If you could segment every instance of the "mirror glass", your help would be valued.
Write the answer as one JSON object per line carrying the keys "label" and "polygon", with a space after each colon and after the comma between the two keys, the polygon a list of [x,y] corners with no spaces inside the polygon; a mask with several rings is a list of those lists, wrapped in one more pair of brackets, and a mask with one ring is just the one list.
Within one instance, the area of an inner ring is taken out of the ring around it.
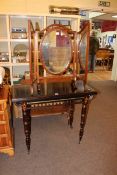
{"label": "mirror glass", "polygon": [[67,33],[59,29],[55,29],[46,33],[42,41],[40,50],[41,54],[41,58],[43,63],[45,67],[49,72],[50,73],[55,74],[59,74],[65,71],[68,67],[71,61],[72,55],[72,49],[71,40],[67,34]]}
{"label": "mirror glass", "polygon": [[80,54],[80,59],[81,67],[80,65],[81,69],[80,67],[81,71],[84,71],[85,70],[86,62],[86,55],[87,41],[87,37],[86,36],[88,35],[84,34],[82,37],[82,38],[80,42],[80,48],[79,46]]}

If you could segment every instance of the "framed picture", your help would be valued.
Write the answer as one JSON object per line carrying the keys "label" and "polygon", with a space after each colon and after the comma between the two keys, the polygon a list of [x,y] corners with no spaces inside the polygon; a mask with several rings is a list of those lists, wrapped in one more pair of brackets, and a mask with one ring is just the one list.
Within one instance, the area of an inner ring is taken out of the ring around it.
{"label": "framed picture", "polygon": [[113,36],[108,36],[108,41],[109,45],[111,43],[113,43]]}

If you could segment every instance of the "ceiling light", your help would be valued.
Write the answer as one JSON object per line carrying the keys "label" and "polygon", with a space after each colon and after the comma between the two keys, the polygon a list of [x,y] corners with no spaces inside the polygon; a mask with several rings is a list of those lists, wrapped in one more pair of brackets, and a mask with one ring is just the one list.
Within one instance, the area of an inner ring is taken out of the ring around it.
{"label": "ceiling light", "polygon": [[115,15],[111,17],[116,18],[117,18],[117,15]]}

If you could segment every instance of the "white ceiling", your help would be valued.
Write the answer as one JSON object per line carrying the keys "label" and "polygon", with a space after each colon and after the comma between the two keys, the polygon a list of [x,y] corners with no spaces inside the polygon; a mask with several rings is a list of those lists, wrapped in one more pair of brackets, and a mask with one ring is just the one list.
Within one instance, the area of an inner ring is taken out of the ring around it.
{"label": "white ceiling", "polygon": [[98,12],[91,11],[89,12],[88,10],[88,15],[89,19],[99,16],[104,14],[106,13]]}
{"label": "white ceiling", "polygon": [[114,13],[104,13],[100,11],[95,11],[89,10],[91,11],[87,10],[81,10],[80,12],[82,13],[80,14],[82,17],[82,19],[92,19],[94,21],[106,20],[117,21],[117,18],[113,18],[112,16],[117,15],[117,12],[116,14]]}
{"label": "white ceiling", "polygon": [[117,21],[117,18],[114,18],[111,16],[116,15],[117,15],[117,12],[116,14],[114,13],[109,13],[105,14],[102,14],[98,16],[90,18],[93,20],[97,20],[95,21],[102,20],[106,20]]}

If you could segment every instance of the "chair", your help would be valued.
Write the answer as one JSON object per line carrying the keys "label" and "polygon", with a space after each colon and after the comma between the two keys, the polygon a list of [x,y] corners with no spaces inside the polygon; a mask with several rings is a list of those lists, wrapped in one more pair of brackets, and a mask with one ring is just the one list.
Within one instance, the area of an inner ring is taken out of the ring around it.
{"label": "chair", "polygon": [[102,68],[102,70],[108,70],[109,68],[110,60],[114,55],[114,53],[111,53],[111,50],[105,48],[101,48],[97,51],[96,56],[96,62],[97,66],[99,63]]}

